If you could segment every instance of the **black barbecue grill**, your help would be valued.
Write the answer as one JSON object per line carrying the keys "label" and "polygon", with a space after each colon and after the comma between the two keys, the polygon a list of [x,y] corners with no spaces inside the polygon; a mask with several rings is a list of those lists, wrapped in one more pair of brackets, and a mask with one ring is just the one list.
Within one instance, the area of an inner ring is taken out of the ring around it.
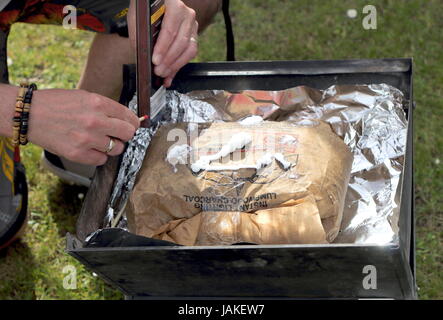
{"label": "black barbecue grill", "polygon": [[[372,298],[416,299],[413,176],[413,114],[412,59],[384,59],[380,60],[239,62],[189,64],[177,75],[172,88],[183,93],[198,90],[220,89],[233,91],[246,90],[280,90],[302,85],[324,90],[333,85],[345,85],[385,83],[400,89],[408,100],[406,110],[409,122],[406,159],[401,182],[401,204],[399,222],[399,243],[384,245],[333,244],[327,245],[246,245],[202,247],[163,246],[142,237],[130,236],[132,241],[123,241],[110,247],[84,247],[84,237],[101,226],[112,187],[119,165],[120,158],[112,159],[106,166],[98,169],[84,205],[78,224],[77,236],[67,235],[67,252],[105,280],[123,292],[128,298],[141,299],[176,298],[300,298],[304,299],[341,298],[349,299]],[[136,84],[135,66],[126,66],[122,102],[127,104],[134,95]],[[377,288],[368,290],[363,287],[364,274],[363,269],[367,265],[377,267]]]}

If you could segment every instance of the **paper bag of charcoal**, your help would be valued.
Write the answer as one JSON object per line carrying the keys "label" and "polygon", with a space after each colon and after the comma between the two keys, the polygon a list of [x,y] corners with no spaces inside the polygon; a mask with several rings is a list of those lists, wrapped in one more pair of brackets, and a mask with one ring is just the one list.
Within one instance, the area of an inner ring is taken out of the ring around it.
{"label": "paper bag of charcoal", "polygon": [[341,138],[334,133],[329,124],[320,120],[290,121],[264,121],[261,117],[256,121],[251,117],[240,122],[188,123],[170,124],[160,128],[151,142],[126,208],[129,230],[135,234],[188,246],[203,246],[245,244],[327,244],[335,240],[340,228],[345,198],[353,161],[353,155]]}

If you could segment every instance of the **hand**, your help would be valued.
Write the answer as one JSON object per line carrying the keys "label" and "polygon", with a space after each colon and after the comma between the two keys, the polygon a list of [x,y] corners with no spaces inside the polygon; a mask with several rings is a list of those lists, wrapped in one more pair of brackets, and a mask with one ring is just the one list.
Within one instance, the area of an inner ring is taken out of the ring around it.
{"label": "hand", "polygon": [[[34,93],[30,117],[28,137],[29,141],[38,145],[51,152],[75,162],[90,165],[101,165],[105,164],[109,156],[116,156],[124,152],[124,143],[132,138],[139,127],[139,121],[136,115],[124,106],[106,97],[80,90],[41,90]],[[112,151],[108,155],[106,151],[112,139],[116,142]]]}
{"label": "hand", "polygon": [[[165,87],[170,87],[172,81],[179,70],[191,60],[196,57],[198,50],[198,24],[195,10],[188,7],[180,0],[165,0],[166,11],[163,19],[162,28],[157,42],[154,48],[152,61],[155,66],[154,70],[155,74],[165,79],[164,83]],[[128,21],[130,37],[134,48],[136,47],[136,30],[135,1],[132,0],[128,16]]]}

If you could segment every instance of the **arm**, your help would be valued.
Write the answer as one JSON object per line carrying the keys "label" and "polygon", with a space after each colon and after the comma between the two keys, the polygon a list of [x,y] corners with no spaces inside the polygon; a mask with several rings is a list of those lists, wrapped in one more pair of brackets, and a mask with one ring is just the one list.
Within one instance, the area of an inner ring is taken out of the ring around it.
{"label": "arm", "polygon": [[18,88],[13,86],[4,84],[0,84],[0,95],[1,99],[0,106],[0,136],[11,138],[12,136],[12,119],[14,115],[14,106],[16,97],[18,93]]}
{"label": "arm", "polygon": [[184,0],[184,3],[189,7],[195,10],[197,22],[199,23],[199,33],[201,33],[206,27],[210,25],[214,17],[221,9],[222,4],[222,0]]}
{"label": "arm", "polygon": [[[138,118],[128,109],[112,100],[99,95],[80,90],[66,90],[53,89],[36,91],[33,96],[29,122],[28,141],[40,146],[53,153],[57,154],[75,162],[92,165],[103,165],[107,160],[108,156],[115,156],[122,153],[124,149],[123,142],[131,139],[139,125]],[[12,137],[12,118],[14,114],[15,99],[18,92],[18,88],[10,85],[0,84],[0,136]],[[110,137],[116,138],[116,145],[111,153],[106,155],[105,151],[110,141]]]}

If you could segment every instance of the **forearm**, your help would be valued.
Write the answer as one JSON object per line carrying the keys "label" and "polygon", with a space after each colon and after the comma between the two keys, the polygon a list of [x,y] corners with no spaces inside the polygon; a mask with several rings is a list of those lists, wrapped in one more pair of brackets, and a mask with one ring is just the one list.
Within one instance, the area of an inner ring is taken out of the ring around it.
{"label": "forearm", "polygon": [[185,4],[196,11],[196,18],[199,24],[199,32],[201,32],[209,25],[210,25],[213,19],[217,12],[221,10],[222,4],[222,0],[182,0]]}
{"label": "forearm", "polygon": [[14,115],[15,105],[16,95],[17,97],[18,88],[14,86],[4,84],[0,84],[0,127],[0,136],[7,137],[12,137],[12,119]]}

